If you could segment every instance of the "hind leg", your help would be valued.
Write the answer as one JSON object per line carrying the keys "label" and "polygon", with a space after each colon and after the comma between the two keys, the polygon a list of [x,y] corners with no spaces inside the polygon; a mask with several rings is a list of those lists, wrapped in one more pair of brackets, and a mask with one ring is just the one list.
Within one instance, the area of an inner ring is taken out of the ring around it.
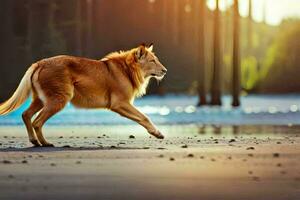
{"label": "hind leg", "polygon": [[33,126],[34,128],[39,141],[44,147],[50,146],[54,146],[54,145],[46,141],[42,133],[42,128],[46,121],[51,117],[63,109],[68,101],[68,99],[64,97],[56,97],[52,99],[51,99],[44,105],[43,109],[36,118],[33,123]]}
{"label": "hind leg", "polygon": [[38,98],[33,98],[33,100],[30,106],[22,115],[23,122],[24,122],[26,127],[29,139],[30,142],[35,146],[41,146],[41,145],[38,140],[34,132],[33,127],[31,121],[31,119],[34,115],[35,114],[42,109],[43,105],[42,101]]}

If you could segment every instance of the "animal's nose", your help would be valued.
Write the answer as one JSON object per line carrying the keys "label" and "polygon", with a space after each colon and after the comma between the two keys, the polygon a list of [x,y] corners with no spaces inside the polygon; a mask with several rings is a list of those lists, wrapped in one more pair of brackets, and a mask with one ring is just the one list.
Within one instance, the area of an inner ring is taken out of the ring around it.
{"label": "animal's nose", "polygon": [[167,69],[162,69],[162,72],[165,73],[167,72]]}

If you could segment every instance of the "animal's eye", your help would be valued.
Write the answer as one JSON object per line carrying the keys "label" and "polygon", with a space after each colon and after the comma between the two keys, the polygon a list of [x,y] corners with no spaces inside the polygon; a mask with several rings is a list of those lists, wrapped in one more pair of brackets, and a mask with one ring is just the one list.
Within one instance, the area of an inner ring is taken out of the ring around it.
{"label": "animal's eye", "polygon": [[151,60],[149,61],[155,63],[155,60]]}

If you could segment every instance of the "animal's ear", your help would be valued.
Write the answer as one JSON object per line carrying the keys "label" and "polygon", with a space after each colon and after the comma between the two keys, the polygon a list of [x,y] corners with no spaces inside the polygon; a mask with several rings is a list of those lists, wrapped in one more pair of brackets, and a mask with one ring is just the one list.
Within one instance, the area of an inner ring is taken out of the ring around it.
{"label": "animal's ear", "polygon": [[146,49],[145,44],[141,44],[137,49],[135,53],[135,56],[137,60],[143,59],[145,57],[146,53]]}
{"label": "animal's ear", "polygon": [[151,43],[147,49],[152,52],[153,50],[153,43]]}

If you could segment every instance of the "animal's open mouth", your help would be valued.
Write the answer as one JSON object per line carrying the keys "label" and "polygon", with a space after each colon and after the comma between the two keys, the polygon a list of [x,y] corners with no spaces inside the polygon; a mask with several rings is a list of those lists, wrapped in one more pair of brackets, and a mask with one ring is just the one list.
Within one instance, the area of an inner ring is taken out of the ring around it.
{"label": "animal's open mouth", "polygon": [[152,73],[151,76],[160,78],[165,76],[165,74],[167,73],[163,72],[158,74]]}
{"label": "animal's open mouth", "polygon": [[150,75],[156,79],[156,80],[161,81],[164,77],[166,73],[156,74],[155,75],[154,73]]}

